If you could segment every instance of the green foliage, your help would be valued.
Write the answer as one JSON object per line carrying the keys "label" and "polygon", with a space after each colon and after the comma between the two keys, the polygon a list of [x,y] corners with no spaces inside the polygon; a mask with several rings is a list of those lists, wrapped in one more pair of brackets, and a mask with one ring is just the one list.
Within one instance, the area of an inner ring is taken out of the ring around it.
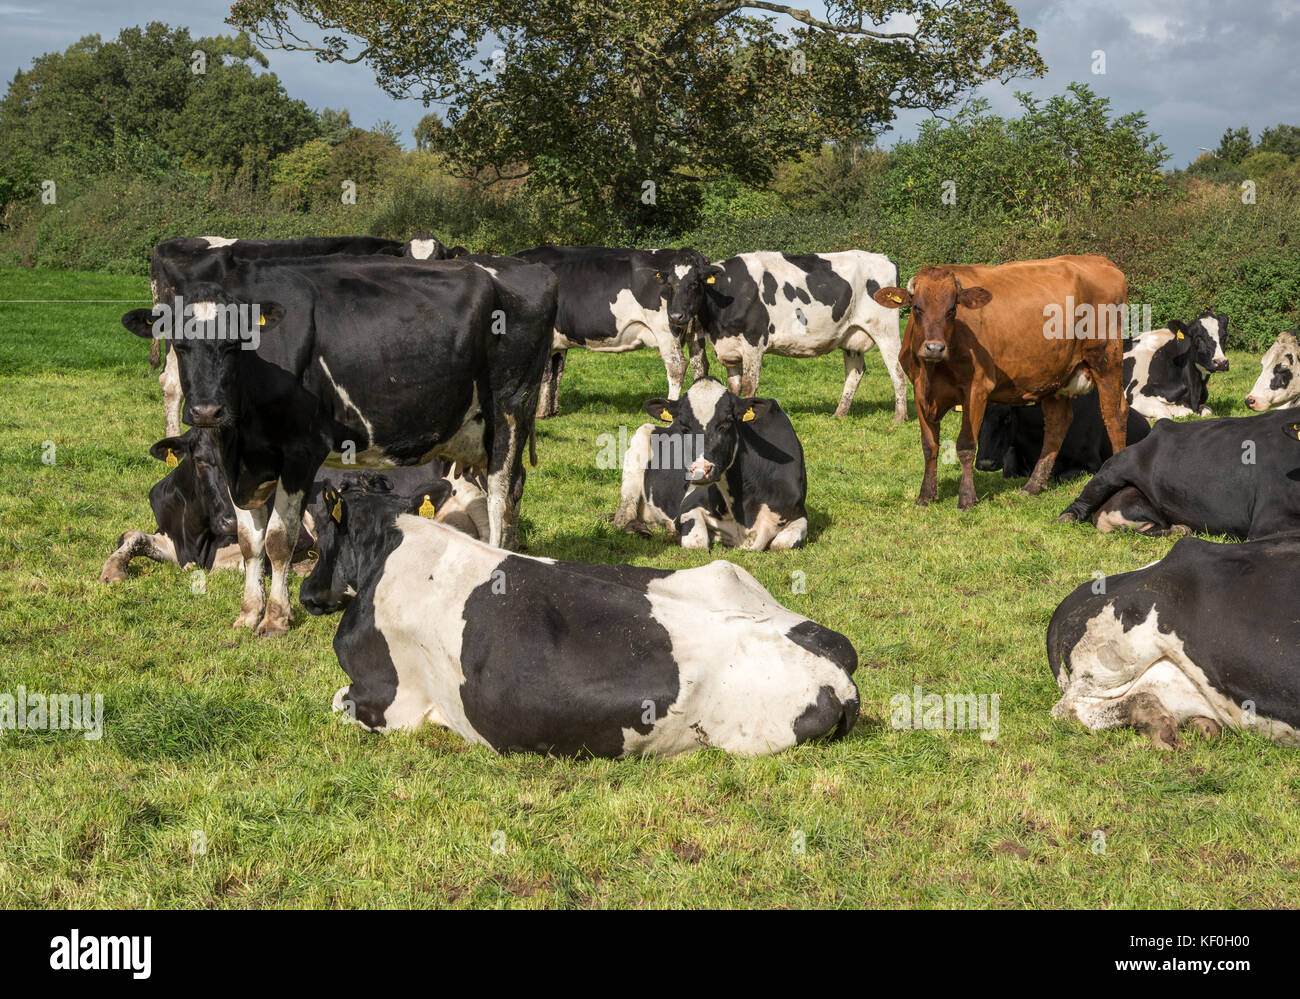
{"label": "green foliage", "polygon": [[1238,164],[1249,154],[1253,146],[1248,127],[1243,126],[1236,129],[1225,130],[1215,154],[1229,163]]}

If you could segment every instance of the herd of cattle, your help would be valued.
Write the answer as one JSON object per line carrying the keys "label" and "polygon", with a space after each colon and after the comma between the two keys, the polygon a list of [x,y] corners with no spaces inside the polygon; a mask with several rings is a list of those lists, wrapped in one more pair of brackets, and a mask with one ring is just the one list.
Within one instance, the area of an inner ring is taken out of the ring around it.
{"label": "herd of cattle", "polygon": [[[1222,533],[1246,544],[1181,539],[1160,563],[1081,587],[1062,602],[1047,629],[1048,658],[1063,695],[1052,712],[1095,728],[1134,726],[1163,748],[1177,744],[1180,726],[1253,728],[1285,743],[1300,740],[1300,614],[1285,599],[1300,577],[1300,509],[1300,424],[1284,410],[1300,405],[1300,347],[1294,330],[1279,335],[1246,402],[1259,416],[1174,422],[1167,417],[1209,416],[1207,379],[1226,368],[1227,315],[1213,313],[1131,337],[1125,276],[1102,256],[921,268],[903,288],[888,256],[857,251],[798,255],[754,251],[712,263],[697,251],[544,246],[507,256],[474,255],[423,233],[406,242],[360,237],[252,241],[211,237],[169,239],[154,249],[150,268],[154,307],[126,313],[123,326],[151,342],[164,398],[166,436],[149,449],[169,470],[149,492],[156,530],[124,532],[100,574],[105,583],[125,580],[136,556],[205,570],[242,567],[245,587],[237,623],[270,637],[290,626],[290,574],[305,573],[299,601],[313,615],[344,611],[333,645],[348,679],[333,706],[372,732],[436,723],[496,750],[608,756],[679,753],[708,745],[752,755],[850,731],[859,713],[855,649],[845,636],[784,608],[748,573],[726,560],[680,571],[553,561],[514,552],[527,460],[536,465],[535,420],[556,417],[567,350],[659,350],[668,394],[644,403],[652,418],[629,439],[615,526],[648,535],[659,526],[686,548],[795,549],[807,540],[806,473],[799,433],[777,400],[756,396],[764,353],[810,358],[842,350],[846,381],[834,415],[847,417],[871,346],[878,347],[893,385],[895,421],[905,421],[911,381],[925,461],[918,506],[937,499],[941,418],[958,410],[959,508],[977,503],[974,469],[1027,477],[1027,495],[1055,480],[1096,473],[1058,519],[1155,534]],[[708,345],[725,369],[725,381],[709,377]],[[896,309],[909,311],[901,338]]]}

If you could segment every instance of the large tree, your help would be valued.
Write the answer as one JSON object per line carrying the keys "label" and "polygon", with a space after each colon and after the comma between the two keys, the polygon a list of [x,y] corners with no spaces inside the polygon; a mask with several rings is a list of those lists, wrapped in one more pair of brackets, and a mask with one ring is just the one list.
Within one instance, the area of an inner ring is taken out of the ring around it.
{"label": "large tree", "polygon": [[1043,73],[1033,31],[1022,28],[1008,0],[827,0],[825,15],[762,0],[418,0],[235,0],[229,20],[269,47],[313,51],[322,62],[366,62],[389,93],[447,105],[438,143],[458,172],[481,180],[530,175],[592,205],[610,204],[625,217],[641,213],[648,180],[663,199],[688,175],[727,173],[751,183],[766,183],[779,160],[833,141],[881,130],[903,109],[948,109],[981,82]]}

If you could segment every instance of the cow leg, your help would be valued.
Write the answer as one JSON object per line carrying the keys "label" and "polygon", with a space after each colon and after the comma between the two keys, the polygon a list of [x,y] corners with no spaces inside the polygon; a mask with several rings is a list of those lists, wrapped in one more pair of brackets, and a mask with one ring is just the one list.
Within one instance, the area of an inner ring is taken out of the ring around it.
{"label": "cow leg", "polygon": [[1100,470],[1086,485],[1075,500],[1056,518],[1054,522],[1072,522],[1090,519],[1109,499],[1122,489],[1130,485],[1128,470],[1129,461],[1126,455],[1118,454],[1105,462]]}
{"label": "cow leg", "polygon": [[519,422],[513,414],[508,413],[496,423],[492,440],[492,454],[487,480],[488,543],[494,547],[514,550],[517,545],[517,521],[525,474],[523,463]]}
{"label": "cow leg", "polygon": [[265,534],[265,551],[271,567],[271,585],[263,616],[256,629],[256,635],[264,637],[274,637],[286,634],[292,619],[289,579],[306,497],[306,489],[292,490],[286,486],[283,477],[277,486]]}
{"label": "cow leg", "polygon": [[265,597],[263,580],[264,556],[267,528],[271,512],[269,504],[264,504],[254,509],[248,510],[236,506],[237,534],[241,554],[245,567],[245,579],[240,614],[234,623],[234,627],[256,628],[261,620],[265,606]]}
{"label": "cow leg", "polygon": [[773,550],[785,550],[801,547],[806,538],[808,523],[806,518],[801,517],[785,526],[770,543],[769,548]]}
{"label": "cow leg", "polygon": [[885,365],[894,391],[894,423],[905,423],[907,416],[907,387],[908,379],[900,360],[901,342],[896,314],[890,311],[890,318],[883,324],[883,328],[878,328],[868,332],[878,349]]}
{"label": "cow leg", "polygon": [[645,472],[650,462],[652,424],[644,424],[635,431],[624,456],[620,504],[614,516],[613,525],[616,529],[635,531],[635,526],[641,521],[645,484]]}
{"label": "cow leg", "polygon": [[937,498],[938,443],[940,427],[939,418],[933,420],[918,407],[918,421],[920,425],[924,467],[923,479],[920,492],[915,504],[924,507]]}
{"label": "cow leg", "polygon": [[130,561],[137,557],[146,557],[158,562],[178,564],[174,549],[169,540],[161,535],[150,535],[138,530],[130,530],[122,535],[118,543],[118,547],[105,562],[100,575],[100,583],[110,583],[123,581],[127,578]]}
{"label": "cow leg", "polygon": [[743,381],[743,364],[734,365],[726,364],[728,389],[734,394],[740,395]]}
{"label": "cow leg", "polygon": [[1152,536],[1166,536],[1173,530],[1161,514],[1140,490],[1132,486],[1125,486],[1110,497],[1101,505],[1092,519],[1099,533],[1107,534],[1120,529],[1129,529]]}
{"label": "cow leg", "polygon": [[961,428],[956,444],[956,449],[961,469],[958,496],[958,510],[966,510],[979,502],[974,483],[974,464],[978,449],[977,445],[979,429],[987,403],[987,397],[974,386],[963,407]]}
{"label": "cow leg", "polygon": [[702,325],[698,319],[692,320],[688,328],[687,339],[687,349],[693,381],[697,381],[709,376],[709,364],[706,348],[706,341]]}
{"label": "cow leg", "polygon": [[1034,469],[1022,490],[1023,495],[1037,495],[1046,486],[1072,419],[1073,413],[1070,398],[1062,396],[1051,396],[1039,400],[1044,422],[1044,437],[1043,448]]}
{"label": "cow leg", "polygon": [[167,349],[164,367],[158,379],[163,394],[165,413],[165,437],[180,436],[180,416],[182,393],[179,371],[178,355],[176,349]]}
{"label": "cow leg", "polygon": [[558,414],[558,393],[567,357],[567,349],[554,351],[550,356],[543,375],[537,413],[537,419],[545,419]]}
{"label": "cow leg", "polygon": [[1203,716],[1196,716],[1186,721],[1182,727],[1191,729],[1197,732],[1205,739],[1217,738],[1222,732],[1222,727],[1216,720]]}
{"label": "cow leg", "polygon": [[1098,394],[1098,400],[1105,428],[1112,447],[1113,454],[1119,454],[1126,445],[1129,405],[1120,379],[1107,377],[1107,373],[1089,368],[1089,372]]}
{"label": "cow leg", "polygon": [[1142,691],[1131,696],[1125,703],[1124,708],[1127,720],[1138,732],[1149,737],[1156,748],[1162,750],[1174,750],[1182,744],[1175,718],[1155,695],[1148,691]]}
{"label": "cow leg", "polygon": [[834,417],[841,418],[846,417],[850,410],[853,399],[864,371],[864,354],[859,351],[844,350],[845,380],[840,401],[834,413]]}
{"label": "cow leg", "polygon": [[668,383],[668,399],[674,401],[680,398],[686,371],[686,360],[683,352],[681,340],[672,333],[671,329],[664,328],[655,331],[654,337],[657,348],[665,366]]}
{"label": "cow leg", "polygon": [[710,538],[706,512],[701,506],[681,513],[675,527],[681,547],[692,549],[707,550],[710,546]]}

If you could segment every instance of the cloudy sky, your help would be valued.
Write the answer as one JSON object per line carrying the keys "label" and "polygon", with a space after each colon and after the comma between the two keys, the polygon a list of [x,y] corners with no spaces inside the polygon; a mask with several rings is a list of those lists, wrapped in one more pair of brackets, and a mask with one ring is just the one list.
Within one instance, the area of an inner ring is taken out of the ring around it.
{"label": "cloudy sky", "polygon": [[[1225,128],[1248,124],[1253,134],[1281,121],[1300,125],[1300,61],[1295,52],[1300,33],[1300,0],[1012,0],[1024,24],[1037,30],[1040,51],[1050,70],[1046,78],[981,89],[997,112],[1014,112],[1014,90],[1027,90],[1041,96],[1059,93],[1073,80],[1088,82],[1122,112],[1142,109],[1171,152],[1169,165],[1182,166],[1196,157],[1201,146],[1214,147]],[[194,0],[181,6],[149,0],[0,0],[0,69],[6,82],[41,52],[61,50],[88,33],[113,38],[122,27],[155,20],[188,26],[195,36],[232,32],[224,20],[230,5],[220,0]],[[367,127],[384,118],[397,125],[409,147],[413,126],[425,112],[417,101],[392,99],[379,88],[365,66],[322,66],[308,53],[269,52],[270,63],[290,94],[315,107],[348,107],[355,123]],[[902,116],[885,144],[912,134],[920,114]],[[1092,73],[1094,50],[1106,52],[1106,74]],[[820,14],[823,3],[805,4]]]}

